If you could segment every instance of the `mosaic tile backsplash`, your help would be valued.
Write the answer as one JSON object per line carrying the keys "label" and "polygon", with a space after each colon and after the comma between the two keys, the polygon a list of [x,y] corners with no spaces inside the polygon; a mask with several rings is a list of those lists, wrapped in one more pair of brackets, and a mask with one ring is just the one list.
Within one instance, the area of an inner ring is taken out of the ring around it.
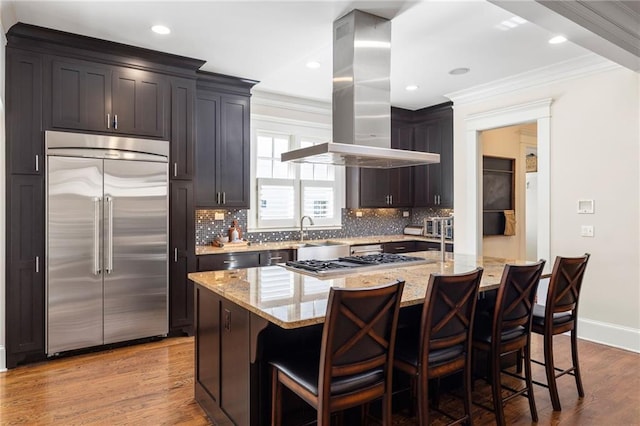
{"label": "mosaic tile backsplash", "polygon": [[[311,227],[305,227],[307,234],[306,239],[324,239],[358,237],[374,235],[393,235],[402,234],[404,227],[410,224],[422,225],[424,217],[441,216],[447,216],[454,214],[452,210],[438,209],[342,209],[342,229],[335,229],[315,230]],[[196,210],[196,245],[209,245],[217,235],[226,235],[233,219],[237,219],[239,226],[243,232],[243,239],[255,242],[265,242],[298,240],[300,236],[298,230],[266,232],[246,232],[247,226],[247,210],[228,210]],[[215,220],[215,212],[224,214],[224,220]],[[403,211],[409,211],[409,217],[403,217]],[[362,212],[362,217],[356,217],[356,212]]]}

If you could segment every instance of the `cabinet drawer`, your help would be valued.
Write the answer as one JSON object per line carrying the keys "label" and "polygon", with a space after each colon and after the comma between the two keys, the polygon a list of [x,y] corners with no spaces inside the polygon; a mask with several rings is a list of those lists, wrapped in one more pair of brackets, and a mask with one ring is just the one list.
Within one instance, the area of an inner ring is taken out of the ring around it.
{"label": "cabinet drawer", "polygon": [[267,266],[285,262],[293,259],[293,250],[277,250],[273,251],[268,251],[260,252],[260,266]]}
{"label": "cabinet drawer", "polygon": [[401,242],[391,242],[383,244],[383,251],[386,253],[407,253],[416,251],[416,241],[403,241]]}
{"label": "cabinet drawer", "polygon": [[223,270],[256,267],[260,265],[260,258],[258,252],[249,252],[247,253],[233,253],[209,255],[202,255],[198,257],[198,271]]}
{"label": "cabinet drawer", "polygon": [[[440,251],[440,242],[421,241],[417,241],[416,244],[416,251]],[[449,252],[453,252],[453,243],[447,242],[445,244],[445,251]]]}

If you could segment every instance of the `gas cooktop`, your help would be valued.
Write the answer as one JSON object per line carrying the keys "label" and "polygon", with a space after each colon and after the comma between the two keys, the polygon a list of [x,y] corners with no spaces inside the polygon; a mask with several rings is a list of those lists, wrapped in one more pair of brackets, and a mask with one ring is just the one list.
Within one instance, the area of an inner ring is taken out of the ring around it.
{"label": "gas cooktop", "polygon": [[428,263],[432,261],[423,258],[396,254],[384,253],[359,256],[347,256],[332,260],[310,260],[288,261],[284,264],[279,264],[287,269],[316,276],[324,276],[369,270],[387,267],[391,264],[397,264],[410,265]]}

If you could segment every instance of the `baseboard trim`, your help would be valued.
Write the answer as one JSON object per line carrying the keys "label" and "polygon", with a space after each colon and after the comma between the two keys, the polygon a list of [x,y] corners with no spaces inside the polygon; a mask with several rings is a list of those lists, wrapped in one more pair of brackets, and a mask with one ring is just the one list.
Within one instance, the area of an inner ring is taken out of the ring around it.
{"label": "baseboard trim", "polygon": [[2,345],[0,345],[0,372],[3,372],[7,370],[6,367],[6,350],[4,346]]}
{"label": "baseboard trim", "polygon": [[586,319],[578,319],[578,334],[579,338],[590,341],[634,352],[640,353],[640,330],[632,328],[609,323]]}

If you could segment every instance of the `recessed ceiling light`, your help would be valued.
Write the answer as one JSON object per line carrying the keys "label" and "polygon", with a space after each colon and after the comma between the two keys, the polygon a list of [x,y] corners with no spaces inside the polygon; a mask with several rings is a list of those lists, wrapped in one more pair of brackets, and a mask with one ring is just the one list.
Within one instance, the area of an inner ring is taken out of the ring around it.
{"label": "recessed ceiling light", "polygon": [[170,33],[171,31],[169,28],[163,25],[155,25],[151,27],[151,30],[156,33],[159,34],[165,35]]}
{"label": "recessed ceiling light", "polygon": [[407,85],[405,88],[406,91],[416,91],[419,87],[420,86],[414,85]]}
{"label": "recessed ceiling light", "polygon": [[310,61],[306,63],[306,66],[311,69],[315,69],[319,68],[321,64],[319,62],[315,61]]}
{"label": "recessed ceiling light", "polygon": [[456,68],[449,71],[449,74],[454,75],[460,75],[468,73],[470,70],[469,68],[463,67],[459,67],[461,68]]}
{"label": "recessed ceiling light", "polygon": [[561,35],[559,35],[552,38],[548,41],[551,44],[559,44],[567,41],[567,38]]}

